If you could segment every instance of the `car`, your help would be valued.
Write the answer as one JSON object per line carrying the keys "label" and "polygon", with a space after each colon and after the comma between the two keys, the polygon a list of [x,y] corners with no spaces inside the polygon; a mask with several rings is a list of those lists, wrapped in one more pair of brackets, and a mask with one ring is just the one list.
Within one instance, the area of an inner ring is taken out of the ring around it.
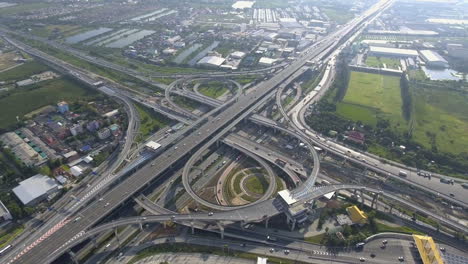
{"label": "car", "polygon": [[452,193],[448,194],[452,197],[454,197],[456,196]]}
{"label": "car", "polygon": [[385,249],[386,247],[385,243],[384,245],[383,243],[380,247],[381,249]]}
{"label": "car", "polygon": [[286,249],[284,250],[284,254],[288,255],[290,252],[290,250]]}
{"label": "car", "polygon": [[270,252],[272,253],[276,251],[275,250],[274,248],[270,248]]}
{"label": "car", "polygon": [[103,206],[106,207],[110,205],[109,201],[108,203],[107,203]]}
{"label": "car", "polygon": [[74,222],[78,222],[81,218],[82,217],[78,217],[74,219]]}
{"label": "car", "polygon": [[440,247],[440,251],[443,252],[447,251],[446,250],[444,247]]}
{"label": "car", "polygon": [[365,262],[366,259],[363,257],[361,257],[359,258],[360,262]]}
{"label": "car", "polygon": [[404,258],[405,257],[402,256],[398,257],[398,260],[401,262],[405,261],[404,260]]}
{"label": "car", "polygon": [[389,242],[387,240],[383,240],[382,243],[383,244],[387,244]]}
{"label": "car", "polygon": [[371,258],[375,258],[376,254],[375,256],[375,253],[371,253],[370,256]]}
{"label": "car", "polygon": [[99,202],[104,200],[102,199],[104,198],[99,198],[98,200]]}
{"label": "car", "polygon": [[214,213],[213,212],[209,212],[208,215],[209,216],[213,216]]}

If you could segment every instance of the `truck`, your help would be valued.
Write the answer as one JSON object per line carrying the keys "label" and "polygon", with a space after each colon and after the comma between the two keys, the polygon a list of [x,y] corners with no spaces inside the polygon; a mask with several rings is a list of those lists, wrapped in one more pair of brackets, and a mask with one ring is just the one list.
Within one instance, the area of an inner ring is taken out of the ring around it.
{"label": "truck", "polygon": [[400,170],[398,175],[401,177],[407,177],[407,172],[405,171]]}

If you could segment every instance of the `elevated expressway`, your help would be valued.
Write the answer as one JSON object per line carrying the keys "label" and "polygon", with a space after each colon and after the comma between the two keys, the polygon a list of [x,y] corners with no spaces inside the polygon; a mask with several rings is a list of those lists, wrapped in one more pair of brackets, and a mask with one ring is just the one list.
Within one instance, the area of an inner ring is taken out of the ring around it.
{"label": "elevated expressway", "polygon": [[[293,62],[283,70],[270,79],[258,85],[247,95],[243,94],[236,98],[236,102],[225,105],[213,113],[213,117],[203,119],[194,129],[188,130],[182,139],[153,160],[151,164],[146,165],[102,196],[103,202],[95,201],[79,212],[80,220],[67,223],[64,227],[57,230],[46,239],[15,258],[15,263],[35,263],[39,260],[45,263],[52,260],[49,256],[57,256],[59,249],[74,237],[78,236],[95,224],[101,219],[119,206],[124,201],[128,199],[136,192],[140,190],[154,179],[173,168],[176,163],[206,142],[215,134],[225,133],[246,117],[254,110],[263,104],[268,98],[268,94],[274,93],[274,88],[285,80],[299,69],[309,60],[313,59],[324,50],[337,45],[340,39],[345,38],[353,29],[380,9],[386,6],[390,2],[382,1],[377,4],[362,16],[353,20],[347,25],[323,39],[305,52],[300,59]],[[5,263],[12,263],[11,259]]]}

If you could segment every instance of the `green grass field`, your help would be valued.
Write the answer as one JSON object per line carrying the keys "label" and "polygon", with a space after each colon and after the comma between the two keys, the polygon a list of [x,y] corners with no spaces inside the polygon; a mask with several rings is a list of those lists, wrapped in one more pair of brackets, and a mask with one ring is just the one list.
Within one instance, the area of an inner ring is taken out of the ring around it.
{"label": "green grass field", "polygon": [[19,13],[28,12],[37,9],[44,8],[50,6],[50,4],[46,3],[29,3],[25,4],[17,4],[19,5],[4,8],[0,8],[0,15],[13,15]]}
{"label": "green grass field", "polygon": [[226,84],[223,83],[218,81],[211,81],[206,83],[202,83],[199,87],[199,92],[209,97],[213,98],[217,98],[222,95],[227,91]]}
{"label": "green grass field", "polygon": [[50,104],[54,104],[61,100],[66,100],[75,101],[81,99],[92,98],[96,93],[95,91],[85,88],[70,80],[62,78],[46,81],[23,88],[18,89],[10,95],[0,99],[0,124],[0,128],[8,128],[16,123],[16,116],[22,117],[26,114],[36,109]]}
{"label": "green grass field", "polygon": [[399,69],[399,68],[401,65],[398,59],[387,58],[381,57],[369,56],[368,58],[367,56],[366,62],[365,62],[367,66],[377,68],[384,68],[384,64],[386,67],[386,68],[395,69]]}
{"label": "green grass field", "polygon": [[456,91],[415,88],[413,92],[414,108],[415,119],[413,133],[414,140],[419,143],[428,148],[432,146],[432,141],[427,132],[435,134],[435,143],[438,149],[445,152],[457,154],[468,150],[468,96]]}
{"label": "green grass field", "polygon": [[257,175],[249,177],[245,182],[245,185],[248,191],[249,191],[256,194],[264,194],[267,188],[268,188],[267,184],[263,178],[260,177],[262,176]]}
{"label": "green grass field", "polygon": [[342,102],[338,103],[337,108],[337,113],[343,117],[355,121],[360,121],[366,124],[375,125],[378,118],[388,119],[393,127],[399,130],[403,130],[407,129],[407,124],[402,115],[402,105],[401,92],[399,84],[400,80],[398,77],[375,74],[358,72],[351,72],[350,80],[346,94]]}
{"label": "green grass field", "polygon": [[334,21],[338,24],[344,24],[350,20],[354,18],[354,14],[348,10],[335,8],[320,8],[322,12],[324,12],[330,19],[330,20]]}
{"label": "green grass field", "polygon": [[166,126],[170,123],[170,120],[147,108],[141,105],[137,104],[135,106],[139,114],[141,122],[140,125],[139,131],[141,135],[141,137],[137,140],[142,140],[147,138],[150,135],[154,133],[158,130]]}
{"label": "green grass field", "polygon": [[40,63],[35,61],[31,61],[33,62],[28,62],[22,65],[7,71],[3,72],[0,73],[0,81],[4,81],[19,80],[26,79],[31,75],[43,72],[49,70],[49,68],[43,64]]}

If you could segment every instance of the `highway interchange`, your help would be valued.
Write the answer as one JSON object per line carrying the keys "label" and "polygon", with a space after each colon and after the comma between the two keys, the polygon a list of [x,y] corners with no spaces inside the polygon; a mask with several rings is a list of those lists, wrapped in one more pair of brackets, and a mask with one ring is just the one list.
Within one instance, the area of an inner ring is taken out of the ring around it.
{"label": "highway interchange", "polygon": [[[261,211],[259,206],[253,205],[238,210],[250,210],[242,212],[242,216],[237,212],[216,213],[213,217],[206,214],[194,215],[163,215],[131,218],[102,225],[95,229],[89,229],[104,216],[108,214],[143,187],[162,174],[174,167],[178,161],[189,155],[194,159],[198,157],[199,152],[217,141],[241,121],[249,116],[275,93],[274,88],[283,83],[296,74],[308,60],[320,59],[324,52],[337,47],[338,40],[347,37],[362,21],[390,4],[390,1],[382,1],[368,12],[319,42],[305,52],[302,58],[291,63],[273,77],[259,84],[247,94],[239,93],[231,100],[215,109],[193,124],[178,138],[177,143],[167,146],[165,151],[160,155],[103,195],[101,201],[95,201],[79,212],[81,219],[77,221],[71,221],[66,224],[66,228],[61,228],[55,233],[23,255],[16,259],[15,263],[33,263],[37,259],[43,259],[49,262],[60,255],[73,244],[107,229],[122,225],[169,220],[191,221],[196,220],[217,220],[250,221],[262,218],[280,212],[271,199],[269,203],[264,203]],[[297,191],[300,197],[307,196],[307,199],[313,199],[329,192],[329,188],[324,192],[313,186],[319,169],[318,158],[314,164],[314,171],[305,183],[309,183]],[[314,144],[323,146],[323,140],[315,134],[312,136],[299,127],[297,133],[312,139]],[[359,186],[335,186],[331,188],[364,188]],[[190,193],[191,188],[183,178],[184,187]],[[184,175],[188,175],[190,166],[184,166]],[[134,136],[134,131],[128,130],[127,135]],[[120,164],[122,161],[120,156],[115,164]],[[313,152],[313,148],[310,143],[309,149]],[[128,129],[136,127],[132,124]],[[124,149],[128,151],[126,142]],[[370,163],[360,161],[365,165]],[[198,153],[193,151],[198,148]],[[297,129],[299,123],[295,123]],[[131,140],[126,140],[131,144]],[[308,104],[304,104],[303,108]]]}

